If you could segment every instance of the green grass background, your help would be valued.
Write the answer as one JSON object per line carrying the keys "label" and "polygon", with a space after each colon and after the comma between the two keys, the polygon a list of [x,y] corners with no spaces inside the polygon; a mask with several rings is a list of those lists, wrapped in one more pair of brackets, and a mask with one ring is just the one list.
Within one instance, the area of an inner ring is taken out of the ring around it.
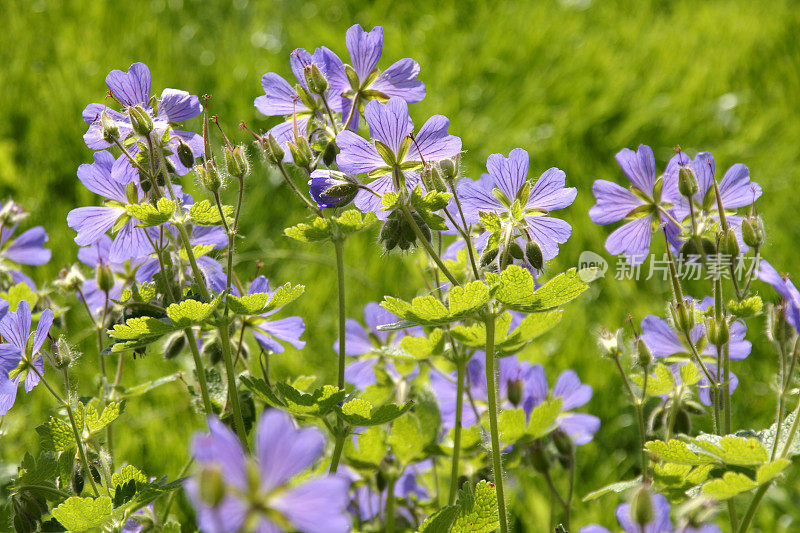
{"label": "green grass background", "polygon": [[[296,47],[328,46],[345,58],[344,31],[353,23],[384,26],[383,68],[405,56],[419,61],[429,96],[410,110],[418,125],[435,112],[451,118],[451,132],[463,138],[467,176],[478,177],[489,154],[523,146],[531,154],[533,173],[556,165],[566,171],[569,184],[579,188],[578,200],[562,214],[575,231],[551,269],[572,267],[583,249],[601,252],[608,229],[593,225],[586,214],[593,201],[590,184],[597,178],[623,180],[613,156],[622,147],[650,144],[662,169],[676,143],[688,151],[711,150],[721,172],[735,162],[745,162],[766,193],[759,204],[769,230],[766,255],[781,271],[798,271],[797,189],[800,182],[800,14],[795,2],[594,1],[574,0],[532,2],[443,0],[435,3],[276,0],[223,2],[144,0],[135,2],[3,1],[0,51],[0,198],[12,197],[32,212],[28,223],[47,227],[54,260],[32,273],[44,281],[75,260],[76,248],[64,220],[70,208],[96,202],[74,176],[78,165],[92,159],[81,138],[86,128],[79,115],[85,105],[105,97],[105,73],[141,60],[152,69],[154,91],[169,86],[212,95],[211,105],[232,138],[249,140],[235,125],[242,120],[261,130],[270,125],[251,105],[261,92],[260,75],[271,70],[289,78],[288,54]],[[660,280],[617,282],[607,278],[568,310],[563,324],[524,356],[546,365],[552,380],[559,371],[572,366],[596,391],[589,407],[604,423],[593,443],[580,449],[577,494],[581,495],[608,482],[630,476],[635,464],[636,429],[612,365],[599,357],[594,338],[600,327],[621,328],[628,313],[636,319],[661,311],[668,286]],[[307,349],[274,358],[277,376],[313,373],[329,381],[334,374],[335,286],[331,249],[295,244],[282,236],[282,229],[305,216],[290,194],[257,158],[247,184],[243,229],[247,239],[239,267],[251,271],[259,259],[270,279],[307,284],[307,293],[292,309],[307,317]],[[191,413],[183,385],[177,381],[131,403],[118,431],[119,451],[150,474],[175,474],[186,457],[188,438],[202,423]],[[374,233],[348,241],[348,314],[359,317],[361,306],[386,294],[409,298],[422,283],[414,257],[381,256]],[[763,427],[772,422],[774,403],[769,381],[776,359],[769,346],[757,341],[751,357],[733,367],[742,378],[733,416],[737,427]],[[0,470],[9,476],[24,451],[36,449],[35,427],[53,406],[42,387],[19,399],[0,440]],[[796,531],[800,526],[797,489],[773,489],[756,522],[765,531]],[[543,532],[547,522],[547,501],[542,481],[534,477],[519,488],[528,529]],[[154,356],[127,363],[126,384],[191,367],[187,361],[165,362]],[[599,503],[577,504],[574,524],[599,521],[612,526],[613,497]],[[91,380],[97,355],[89,352],[77,370]],[[88,335],[81,322],[73,327],[74,335]],[[763,326],[757,320],[751,324],[752,336]],[[785,486],[796,485],[796,473]]]}

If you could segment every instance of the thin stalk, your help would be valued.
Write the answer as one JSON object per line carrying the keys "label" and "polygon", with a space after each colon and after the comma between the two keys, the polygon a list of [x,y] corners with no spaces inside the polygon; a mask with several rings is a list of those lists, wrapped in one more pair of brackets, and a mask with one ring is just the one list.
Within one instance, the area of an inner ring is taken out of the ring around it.
{"label": "thin stalk", "polygon": [[307,207],[320,217],[324,216],[321,211],[316,204],[307,198],[299,189],[294,183],[288,175],[282,163],[278,163],[277,166],[286,182],[290,187],[295,194],[300,198]]}
{"label": "thin stalk", "polygon": [[344,390],[345,386],[346,329],[346,301],[345,286],[344,255],[343,250],[344,244],[343,240],[335,239],[333,243],[336,258],[337,272],[338,312],[338,331],[339,335],[338,344],[338,376],[337,385],[340,390]]}
{"label": "thin stalk", "polygon": [[458,195],[456,186],[454,181],[449,183],[460,217],[462,221],[465,233],[464,238],[465,238],[471,265],[477,280],[480,278],[475,256],[475,252],[471,238],[469,236],[470,228],[466,221],[461,202]]}
{"label": "thin stalk", "polygon": [[461,286],[458,281],[445,265],[433,248],[430,242],[426,239],[421,230],[412,216],[407,206],[401,205],[400,209],[409,225],[410,225],[416,236],[423,246],[431,259],[434,261],[439,268],[452,283],[457,286]]}
{"label": "thin stalk", "polygon": [[502,461],[499,437],[498,420],[497,390],[495,380],[495,317],[493,313],[485,320],[486,332],[486,344],[485,348],[486,360],[486,376],[491,438],[493,465],[493,475],[496,488],[501,533],[508,533],[508,523],[505,499],[504,495]]}
{"label": "thin stalk", "polygon": [[648,462],[645,447],[646,437],[644,420],[642,406],[640,400],[635,394],[620,362],[617,355],[613,359],[622,378],[627,392],[631,399],[636,411],[638,428],[640,441],[640,456],[642,475],[643,479],[648,479],[647,466]]}
{"label": "thin stalk", "polygon": [[[168,518],[170,509],[176,496],[179,491],[174,489],[170,494],[167,500],[163,513],[161,523],[166,523]],[[182,478],[186,473],[194,462],[194,458],[190,458],[185,464],[177,475],[177,479]]]}
{"label": "thin stalk", "polygon": [[349,432],[350,431],[343,431],[341,435],[337,435],[335,439],[335,445],[333,453],[329,470],[330,473],[336,473],[338,468],[345,441]]}
{"label": "thin stalk", "polygon": [[730,381],[731,377],[730,366],[730,352],[729,342],[723,346],[723,364],[724,382],[723,387],[724,409],[724,414],[725,434],[731,434],[732,428],[731,398],[730,391]]}
{"label": "thin stalk", "polygon": [[396,479],[392,474],[387,481],[387,492],[385,509],[386,517],[386,524],[385,529],[386,533],[393,533],[395,526],[395,500],[394,491]]}
{"label": "thin stalk", "polygon": [[454,445],[452,458],[450,491],[448,501],[448,505],[453,505],[457,496],[458,486],[459,465],[461,446],[463,406],[465,364],[464,361],[460,359],[456,362],[457,368],[457,386],[456,407],[454,431],[453,441]]}

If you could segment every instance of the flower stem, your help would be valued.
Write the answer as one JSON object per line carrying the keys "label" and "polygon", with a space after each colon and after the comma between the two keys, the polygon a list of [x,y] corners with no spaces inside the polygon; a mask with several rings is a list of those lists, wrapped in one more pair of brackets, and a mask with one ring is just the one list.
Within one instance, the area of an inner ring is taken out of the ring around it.
{"label": "flower stem", "polygon": [[498,420],[497,390],[495,376],[495,315],[491,314],[485,319],[486,335],[485,355],[486,359],[486,376],[490,426],[493,466],[493,475],[496,488],[501,533],[508,533],[508,521],[503,486],[503,476],[501,452],[499,439]]}
{"label": "flower stem", "polygon": [[622,378],[627,391],[636,410],[640,445],[640,456],[642,475],[643,479],[648,479],[647,470],[648,466],[647,455],[645,450],[646,434],[642,406],[641,402],[634,392],[619,360],[619,356],[614,356],[613,359]]}
{"label": "flower stem", "polygon": [[334,449],[329,470],[332,474],[337,472],[338,467],[341,457],[345,441],[350,431],[342,431],[341,434],[337,434],[335,438],[335,442]]}
{"label": "flower stem", "polygon": [[454,505],[458,489],[459,466],[461,445],[463,405],[465,369],[465,364],[463,360],[459,359],[456,363],[457,367],[457,385],[456,408],[454,429],[452,462],[450,492],[448,501],[448,505]]}
{"label": "flower stem", "polygon": [[442,260],[433,248],[430,242],[426,239],[421,230],[412,216],[407,206],[401,204],[400,208],[406,220],[425,249],[430,257],[444,274],[454,285],[459,286],[461,285],[445,265]]}
{"label": "flower stem", "polygon": [[346,325],[346,311],[344,261],[344,256],[343,252],[344,244],[344,240],[336,239],[333,242],[336,259],[337,272],[338,314],[338,332],[339,336],[338,345],[338,377],[337,386],[342,391],[345,387],[345,367],[346,333],[345,329]]}
{"label": "flower stem", "polygon": [[394,533],[395,521],[394,513],[395,507],[395,501],[394,490],[396,479],[393,475],[388,478],[386,488],[387,492],[385,510],[386,515],[385,517],[386,521],[385,528],[386,533]]}

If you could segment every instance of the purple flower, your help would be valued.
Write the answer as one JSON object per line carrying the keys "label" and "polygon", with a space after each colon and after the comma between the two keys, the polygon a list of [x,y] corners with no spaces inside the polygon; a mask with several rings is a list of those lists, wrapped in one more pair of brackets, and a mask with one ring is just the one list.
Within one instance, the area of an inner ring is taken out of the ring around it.
{"label": "purple flower", "polygon": [[32,280],[18,269],[17,264],[37,266],[47,263],[51,257],[51,250],[44,248],[44,244],[49,239],[48,235],[42,226],[36,226],[25,231],[17,237],[13,238],[19,221],[26,216],[21,207],[13,202],[9,202],[4,205],[0,204],[0,251],[0,272],[4,271],[8,273],[14,283],[25,283],[35,291],[36,286]]}
{"label": "purple flower", "polygon": [[[276,353],[284,352],[284,347],[278,340],[286,342],[300,350],[305,347],[306,342],[300,339],[305,330],[305,325],[302,318],[298,316],[294,316],[280,319],[270,320],[270,316],[278,312],[283,308],[278,308],[262,315],[249,317],[245,325],[251,328],[254,337],[261,347]],[[263,275],[258,277],[251,283],[248,294],[266,293],[272,295],[275,291],[270,291],[268,280]]]}
{"label": "purple flower", "polygon": [[673,205],[662,202],[661,195],[656,184],[656,173],[655,160],[651,147],[641,144],[636,152],[626,148],[617,153],[616,160],[633,185],[628,189],[607,180],[595,180],[592,189],[598,203],[589,210],[589,216],[594,223],[605,225],[625,219],[626,223],[610,234],[606,241],[606,248],[609,253],[616,255],[623,253],[630,264],[635,265],[641,264],[649,252],[651,237],[651,233],[665,226],[669,235],[681,231],[665,214]]}
{"label": "purple flower", "polygon": [[341,131],[336,138],[336,142],[341,151],[336,158],[340,170],[348,174],[355,175],[371,173],[389,173],[396,167],[406,170],[420,167],[424,162],[439,161],[456,156],[461,150],[462,143],[460,138],[447,133],[450,121],[442,115],[435,115],[428,119],[412,139],[413,123],[409,115],[407,102],[400,98],[391,98],[386,105],[374,100],[366,104],[365,117],[370,129],[371,142],[350,131]]}
{"label": "purple flower", "polygon": [[[572,204],[577,194],[576,187],[565,187],[566,176],[564,172],[556,168],[548,169],[527,189],[528,180],[529,156],[525,149],[517,148],[512,150],[507,158],[500,154],[491,154],[487,160],[488,175],[484,175],[477,181],[465,179],[459,182],[458,190],[465,210],[465,217],[468,223],[480,222],[479,212],[493,212],[500,216],[504,232],[511,232],[512,236],[524,250],[527,242],[532,241],[539,245],[544,260],[551,260],[559,253],[558,245],[566,242],[573,232],[570,224],[562,220],[548,216],[550,211],[564,208]],[[483,247],[491,234],[487,230],[478,240],[478,246]]]}
{"label": "purple flower", "polygon": [[[89,278],[84,281],[78,296],[80,300],[84,302],[93,316],[98,317],[104,312],[108,300],[119,300],[125,284],[124,278],[127,271],[125,264],[110,262],[110,252],[112,245],[112,239],[107,235],[102,235],[99,240],[89,246],[81,247],[78,252],[78,259],[84,264],[95,269],[101,267],[107,267],[114,276],[114,284],[107,294],[99,288],[96,277]],[[142,260],[135,260],[133,267],[137,266]]]}
{"label": "purple flower", "polygon": [[785,303],[785,316],[787,323],[795,329],[795,331],[800,331],[800,292],[788,277],[781,276],[772,265],[763,259],[759,261],[757,275],[759,279],[771,285],[781,296]]}
{"label": "purple flower", "polygon": [[[420,68],[416,61],[408,58],[399,60],[382,72],[376,68],[382,53],[383,41],[383,27],[374,27],[370,32],[365,32],[359,24],[350,27],[346,34],[346,44],[352,63],[350,75],[355,79],[348,79],[347,68],[339,57],[327,48],[323,48],[331,94],[340,97],[339,106],[343,116],[343,122],[351,113],[352,107],[360,101],[376,99],[386,101],[392,98],[399,98],[409,103],[417,103],[424,99],[426,92],[423,82],[417,79]],[[357,132],[359,122],[358,113],[353,110],[351,122],[346,127]]]}
{"label": "purple flower", "polygon": [[[709,229],[719,222],[719,214],[714,185],[715,162],[710,152],[699,152],[692,161],[685,153],[681,152],[671,158],[664,173],[662,199],[675,205],[671,212],[678,221],[683,223],[691,213],[688,199],[680,193],[678,188],[679,172],[682,167],[690,169],[697,179],[698,189],[692,199],[696,225],[700,234]],[[762,195],[760,184],[750,181],[750,170],[740,162],[730,167],[718,185],[723,206],[726,211],[750,205]],[[741,237],[741,229],[742,218],[727,212],[726,219],[729,225],[735,229],[740,245],[744,244]],[[676,240],[673,244],[681,244]]]}
{"label": "purple flower", "polygon": [[[620,504],[616,509],[615,513],[618,521],[625,533],[670,533],[674,531],[670,516],[671,506],[663,495],[657,493],[650,495],[653,508],[653,519],[642,527],[635,523],[631,516],[631,503]],[[722,533],[718,526],[711,524],[698,527],[684,527],[680,529],[680,533]],[[595,524],[581,528],[579,533],[610,533],[609,529]]]}
{"label": "purple flower", "polygon": [[17,311],[8,311],[8,303],[3,300],[0,306],[0,315],[4,315],[0,323],[0,334],[6,342],[0,345],[0,415],[5,415],[15,403],[19,381],[24,378],[25,389],[28,393],[39,383],[40,377],[44,372],[44,362],[42,357],[39,353],[47,337],[54,318],[53,312],[49,309],[45,309],[41,314],[32,342],[29,346],[29,340],[31,328],[31,311],[29,303],[25,301],[20,302]]}
{"label": "purple flower", "polygon": [[[334,208],[348,203],[353,200],[359,190],[354,182],[347,178],[344,174],[334,171],[323,169],[317,169],[312,172],[308,183],[311,197],[321,209],[330,208]],[[325,193],[332,187],[336,187],[342,190],[343,194],[333,196]]]}
{"label": "purple flower", "polygon": [[[403,375],[398,370],[393,361],[386,359],[375,353],[386,347],[398,346],[402,338],[408,335],[422,335],[422,328],[416,327],[395,331],[379,331],[377,326],[394,323],[399,320],[397,316],[381,307],[378,303],[370,302],[364,307],[363,316],[367,329],[354,319],[346,319],[345,334],[345,354],[352,357],[359,357],[359,360],[351,363],[345,368],[345,380],[362,390],[377,382],[376,367],[383,363],[383,367],[392,379],[397,380],[403,379]],[[413,379],[419,373],[416,364],[410,371],[405,373],[407,379]],[[334,345],[334,349],[338,354],[338,339]]]}
{"label": "purple flower", "polygon": [[[308,469],[323,452],[325,444],[323,435],[318,429],[309,427],[297,429],[289,415],[278,410],[267,410],[260,417],[254,439],[254,456],[248,456],[233,432],[216,418],[208,417],[210,434],[195,436],[191,453],[200,466],[200,473],[187,481],[185,487],[191,502],[197,511],[197,520],[200,530],[209,533],[224,533],[241,530],[247,524],[248,530],[267,533],[289,530],[307,533],[350,532],[351,520],[347,513],[349,481],[343,477],[332,475],[314,477],[304,476],[301,481],[291,481],[295,476]],[[203,496],[208,492],[201,484],[214,477],[222,484],[224,496],[218,501],[208,502]]]}
{"label": "purple flower", "polygon": [[[668,357],[681,354],[689,357],[691,352],[684,336],[679,334],[665,319],[652,315],[648,315],[641,321],[642,333],[642,338],[654,356],[659,357]],[[750,341],[745,340],[747,329],[743,321],[736,320],[730,326],[729,352],[731,360],[741,360],[747,357],[750,353],[752,346]],[[704,323],[699,323],[690,331],[690,339],[697,349],[702,355],[715,358],[717,354],[716,346],[710,343],[706,337],[706,329]],[[688,309],[693,308],[703,312],[713,305],[713,297],[706,297],[699,301],[687,297],[686,302],[691,304]]]}
{"label": "purple flower", "polygon": [[[388,490],[384,489],[379,492],[375,490],[368,484],[361,484],[355,490],[353,496],[353,511],[358,513],[358,518],[363,522],[367,522],[377,517],[385,523],[385,516],[386,500],[388,496]],[[419,500],[429,499],[429,495],[427,490],[419,484],[417,477],[432,467],[432,461],[428,459],[407,466],[400,477],[395,481],[394,494],[395,498],[406,498],[413,505],[412,496]],[[396,513],[402,516],[410,523],[414,523],[414,517],[406,506],[395,506]]]}
{"label": "purple flower", "polygon": [[[151,105],[151,75],[148,67],[142,63],[133,63],[127,72],[116,70],[111,71],[106,78],[106,83],[113,97],[127,108],[138,105],[142,106],[153,122],[154,130],[151,135],[154,141],[160,141],[163,134],[172,124],[193,118],[203,112],[198,97],[185,91],[173,89],[164,89],[154,108]],[[133,129],[129,116],[102,104],[94,103],[88,105],[82,113],[83,119],[89,126],[84,138],[88,147],[97,150],[105,149],[113,145],[104,139],[100,118],[103,113],[113,120],[119,129],[121,140],[133,134]],[[179,175],[185,175],[191,170],[182,164],[177,155],[179,140],[186,142],[196,156],[202,155],[204,149],[202,137],[196,133],[179,130],[171,130],[171,137],[166,146],[173,152],[167,155]],[[139,150],[134,144],[129,149],[133,154]],[[129,162],[125,159],[124,164],[129,166]]]}
{"label": "purple flower", "polygon": [[[544,368],[540,365],[533,365],[514,356],[499,359],[498,387],[501,408],[521,407],[529,417],[534,408],[550,397],[562,399],[562,412],[558,419],[558,427],[571,437],[577,446],[590,442],[600,426],[600,418],[584,413],[574,413],[570,411],[588,403],[593,393],[591,386],[581,383],[575,371],[567,370],[560,374],[553,388],[549,388]],[[477,351],[467,364],[464,406],[462,417],[462,427],[474,426],[486,410],[488,399],[485,372],[485,352]],[[443,428],[449,429],[455,426],[455,409],[457,394],[455,373],[448,375],[435,371],[431,373],[431,384],[439,406]],[[519,403],[513,404],[508,397],[509,386],[517,387],[520,392]]]}
{"label": "purple flower", "polygon": [[[116,160],[108,151],[99,151],[94,154],[94,163],[81,165],[78,170],[78,177],[84,186],[92,192],[106,199],[103,206],[82,207],[71,210],[67,217],[67,224],[77,232],[75,242],[82,246],[92,245],[117,224],[121,217],[128,217],[115,236],[109,252],[109,261],[116,263],[145,256],[152,251],[145,228],[137,227],[139,220],[128,216],[125,207],[129,202],[127,195],[126,184],[131,181],[136,171],[129,165],[125,164],[125,155]],[[141,201],[146,196],[139,186],[135,187],[137,197],[135,201]]]}

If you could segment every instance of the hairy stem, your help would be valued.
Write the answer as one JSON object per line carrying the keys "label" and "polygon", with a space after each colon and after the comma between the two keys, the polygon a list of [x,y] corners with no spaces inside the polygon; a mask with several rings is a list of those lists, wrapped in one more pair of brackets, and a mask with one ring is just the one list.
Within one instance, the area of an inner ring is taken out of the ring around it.
{"label": "hairy stem", "polygon": [[486,364],[486,376],[490,426],[493,467],[493,475],[496,488],[501,533],[508,533],[508,523],[503,484],[503,474],[501,453],[499,437],[498,420],[497,390],[495,376],[495,317],[492,313],[485,321],[486,331],[486,344],[485,348]]}
{"label": "hairy stem", "polygon": [[337,385],[340,390],[344,390],[345,386],[346,329],[346,312],[344,258],[343,248],[344,244],[344,240],[334,240],[333,244],[335,252],[337,269],[338,318],[338,331],[339,335],[338,344],[338,376]]}
{"label": "hairy stem", "polygon": [[426,239],[421,230],[412,216],[407,206],[403,205],[400,208],[406,220],[414,232],[417,238],[421,243],[430,257],[449,280],[456,286],[461,286],[458,281],[445,265],[442,260],[433,248],[430,242]]}
{"label": "hairy stem", "polygon": [[453,505],[457,496],[458,486],[459,466],[461,446],[462,422],[463,408],[465,362],[460,359],[456,362],[457,368],[457,386],[456,407],[454,431],[453,441],[454,445],[452,459],[450,492],[449,494],[448,505]]}

